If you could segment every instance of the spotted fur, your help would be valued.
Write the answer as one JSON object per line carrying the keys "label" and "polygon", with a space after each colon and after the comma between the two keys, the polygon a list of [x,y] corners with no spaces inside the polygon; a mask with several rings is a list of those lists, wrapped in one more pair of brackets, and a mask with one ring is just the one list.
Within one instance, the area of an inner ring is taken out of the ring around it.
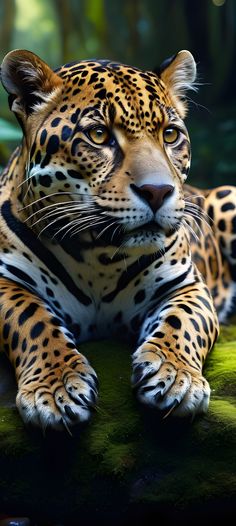
{"label": "spotted fur", "polygon": [[1,176],[1,262],[0,269],[1,345],[15,368],[18,385],[17,405],[24,421],[43,427],[59,428],[87,420],[97,400],[97,375],[79,349],[80,341],[103,338],[124,338],[134,346],[132,384],[135,392],[141,402],[177,415],[194,414],[207,410],[210,388],[202,373],[203,363],[218,334],[218,318],[214,307],[223,321],[232,310],[235,291],[236,226],[235,188],[229,187],[203,192],[184,186],[190,164],[190,142],[183,120],[186,113],[185,90],[195,84],[195,62],[187,50],[179,53],[160,68],[159,75],[108,61],[87,61],[65,65],[54,72],[38,57],[30,52],[17,50],[8,54],[3,61],[1,73],[2,82],[9,94],[9,103],[22,127],[24,138]]}

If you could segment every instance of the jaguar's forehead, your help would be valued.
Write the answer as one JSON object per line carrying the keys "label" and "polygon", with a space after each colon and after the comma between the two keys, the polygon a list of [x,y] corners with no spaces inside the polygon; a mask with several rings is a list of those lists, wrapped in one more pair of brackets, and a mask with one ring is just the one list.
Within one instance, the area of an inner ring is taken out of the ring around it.
{"label": "jaguar's forehead", "polygon": [[81,86],[86,83],[94,86],[97,82],[106,83],[110,77],[115,85],[122,85],[137,89],[137,82],[143,84],[143,86],[150,83],[154,87],[161,84],[163,87],[163,84],[160,79],[155,73],[148,71],[143,71],[135,67],[105,60],[84,60],[84,61],[69,63],[56,70],[56,72],[59,76],[68,80],[73,80],[73,84],[76,85],[76,78],[77,78]]}
{"label": "jaguar's forehead", "polygon": [[[158,121],[163,121],[164,117],[163,113],[164,111],[170,116],[176,113],[171,104],[170,98],[165,86],[159,77],[154,73],[148,71],[144,72],[137,68],[113,62],[112,61],[85,61],[66,64],[56,71],[59,76],[64,80],[64,94],[63,103],[68,103],[75,102],[82,107],[89,107],[93,106],[94,110],[102,111],[103,115],[108,115],[110,119],[129,128],[132,133],[135,133],[135,128],[144,128],[148,131],[149,126],[152,129],[157,126]],[[87,117],[91,116],[88,110]]]}

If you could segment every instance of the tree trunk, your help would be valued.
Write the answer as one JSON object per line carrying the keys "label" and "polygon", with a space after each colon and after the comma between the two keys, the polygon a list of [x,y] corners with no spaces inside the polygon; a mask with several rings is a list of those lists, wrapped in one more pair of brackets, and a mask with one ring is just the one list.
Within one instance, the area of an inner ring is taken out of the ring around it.
{"label": "tree trunk", "polygon": [[12,35],[13,33],[15,16],[16,12],[16,5],[15,0],[2,0],[1,2],[0,33],[0,50],[3,57],[11,48]]}

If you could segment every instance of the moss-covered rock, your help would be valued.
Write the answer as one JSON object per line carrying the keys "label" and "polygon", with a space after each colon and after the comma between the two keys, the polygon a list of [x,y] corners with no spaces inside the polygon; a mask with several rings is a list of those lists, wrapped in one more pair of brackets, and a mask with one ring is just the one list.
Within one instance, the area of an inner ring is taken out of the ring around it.
{"label": "moss-covered rock", "polygon": [[[104,523],[117,522],[121,524],[131,518],[140,523],[153,513],[158,517],[167,520],[188,518],[193,513],[198,517],[226,518],[236,511],[235,499],[236,493],[236,329],[232,326],[224,328],[220,339],[208,359],[205,374],[210,382],[212,393],[209,410],[206,416],[198,417],[194,421],[171,418],[164,419],[162,414],[141,407],[134,398],[130,386],[130,348],[108,341],[84,344],[81,349],[98,373],[100,384],[100,396],[98,405],[90,423],[82,428],[74,430],[72,437],[65,433],[48,433],[43,437],[40,432],[25,428],[14,406],[14,386],[2,385],[0,392],[0,511],[30,516],[45,526],[48,520],[60,521],[64,524],[79,524],[78,517],[82,516],[91,521],[102,519]],[[0,367],[6,367],[3,358]]]}

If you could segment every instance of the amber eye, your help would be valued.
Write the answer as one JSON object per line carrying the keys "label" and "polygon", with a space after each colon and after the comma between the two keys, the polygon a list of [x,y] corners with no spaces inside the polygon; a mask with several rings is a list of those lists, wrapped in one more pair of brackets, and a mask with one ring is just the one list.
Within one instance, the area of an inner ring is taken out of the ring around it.
{"label": "amber eye", "polygon": [[164,130],[163,135],[164,142],[168,144],[171,144],[177,141],[178,137],[179,139],[180,132],[177,128],[173,127],[169,127]]}
{"label": "amber eye", "polygon": [[100,126],[92,128],[88,131],[88,134],[90,138],[95,144],[102,145],[108,143],[108,142],[110,138],[110,134],[108,130],[104,127]]}

